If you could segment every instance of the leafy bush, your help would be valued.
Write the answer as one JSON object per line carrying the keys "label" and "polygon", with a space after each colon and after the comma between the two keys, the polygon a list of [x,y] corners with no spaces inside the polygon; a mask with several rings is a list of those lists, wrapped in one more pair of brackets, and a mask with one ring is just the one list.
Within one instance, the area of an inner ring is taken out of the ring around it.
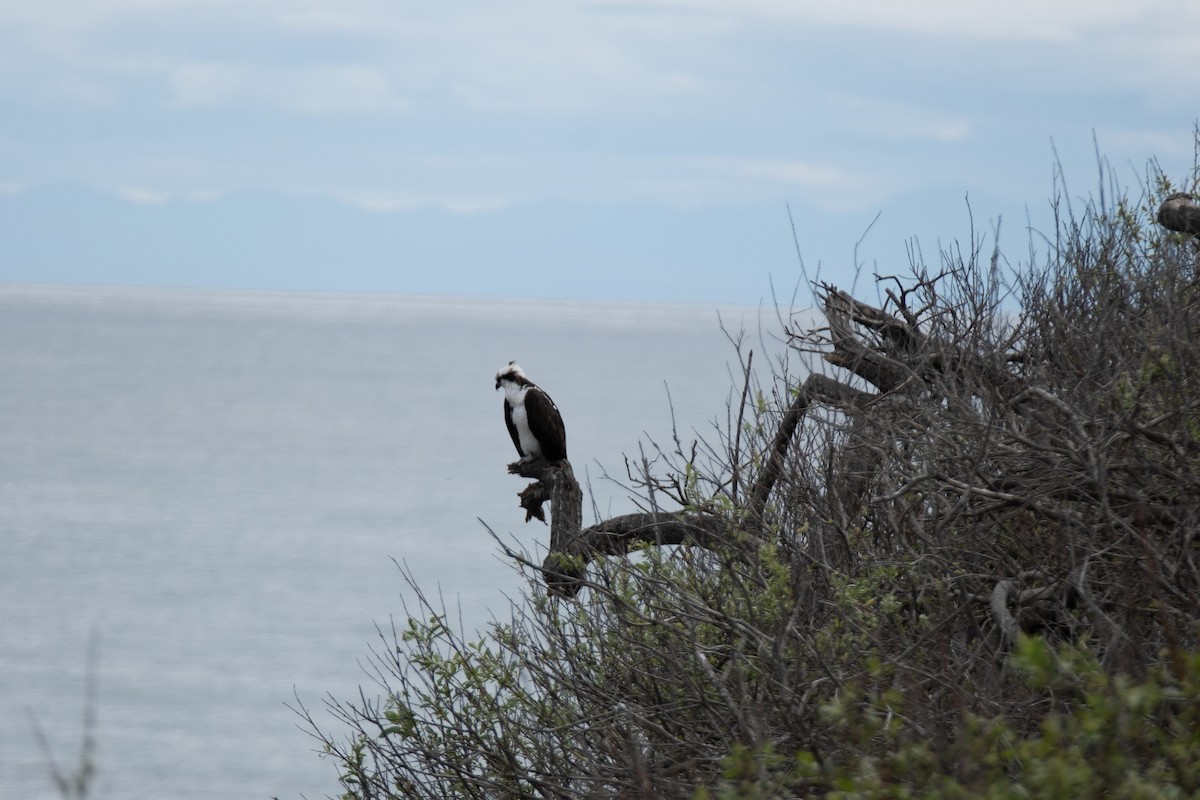
{"label": "leafy bush", "polygon": [[807,370],[802,380],[784,357],[763,377],[751,368],[753,353],[738,348],[745,377],[714,440],[658,448],[631,479],[653,510],[673,499],[676,510],[630,515],[569,533],[585,546],[552,552],[545,576],[519,552],[529,589],[482,638],[466,638],[421,593],[404,626],[383,632],[374,658],[375,690],[328,704],[344,733],[329,734],[302,709],[327,751],[340,765],[346,797],[945,797],[1185,797],[1200,794],[1200,541],[1200,253],[1191,239],[1155,229],[1149,215],[1174,186],[1158,175],[1137,202],[1110,185],[1078,212],[1063,200],[1048,255],[1013,267],[972,233],[968,246],[945,252],[935,272],[916,262],[909,277],[880,277],[872,304],[825,285],[815,287],[825,323],[813,329],[786,320],[781,333]]}

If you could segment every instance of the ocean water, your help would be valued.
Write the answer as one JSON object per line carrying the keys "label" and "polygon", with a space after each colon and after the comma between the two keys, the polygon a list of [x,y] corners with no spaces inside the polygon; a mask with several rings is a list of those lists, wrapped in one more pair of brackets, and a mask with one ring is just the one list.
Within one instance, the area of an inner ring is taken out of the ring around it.
{"label": "ocean water", "polygon": [[557,400],[566,422],[572,463],[605,516],[634,510],[624,490],[602,474],[624,477],[623,457],[648,437],[668,442],[672,424],[668,387],[681,437],[711,430],[731,392],[734,351],[721,328],[758,327],[757,311],[508,300],[305,295],[0,286],[0,798],[56,798],[46,754],[34,735],[35,720],[64,769],[74,767],[81,736],[89,640],[97,643],[96,763],[92,798],[316,798],[337,794],[336,772],[287,706],[297,694],[329,731],[339,729],[320,707],[324,694],[350,699],[371,682],[361,666],[375,640],[375,626],[401,614],[408,591],[393,560],[405,563],[428,594],[440,594],[474,631],[524,586],[478,519],[532,551],[548,537],[541,523],[525,524],[515,496],[525,483],[504,470],[514,456],[492,376],[513,358]]}

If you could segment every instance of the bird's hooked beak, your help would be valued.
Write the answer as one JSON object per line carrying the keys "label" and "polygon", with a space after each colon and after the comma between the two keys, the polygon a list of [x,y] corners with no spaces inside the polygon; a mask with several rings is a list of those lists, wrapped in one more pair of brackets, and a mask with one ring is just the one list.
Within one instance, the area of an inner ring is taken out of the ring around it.
{"label": "bird's hooked beak", "polygon": [[499,377],[497,377],[495,385],[495,389],[498,390],[501,386],[501,381]]}

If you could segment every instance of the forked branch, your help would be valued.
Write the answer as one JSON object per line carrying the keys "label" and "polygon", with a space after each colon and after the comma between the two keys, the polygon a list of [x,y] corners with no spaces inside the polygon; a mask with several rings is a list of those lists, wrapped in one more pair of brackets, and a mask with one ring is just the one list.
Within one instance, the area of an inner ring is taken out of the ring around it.
{"label": "forked branch", "polygon": [[[784,468],[789,450],[807,411],[816,404],[860,415],[879,395],[815,372],[794,389],[794,398],[783,414],[756,477],[750,487],[742,513],[722,514],[690,511],[626,514],[582,528],[582,493],[568,461],[548,462],[538,459],[509,464],[509,472],[534,479],[520,494],[527,522],[534,517],[545,521],[543,503],[551,502],[550,547],[542,566],[544,580],[552,591],[572,597],[580,587],[587,564],[596,556],[623,555],[638,547],[685,544],[712,549],[729,541],[735,530],[752,538],[762,531],[768,502]],[[884,392],[904,383],[912,372],[854,332],[855,324],[877,333],[887,344],[904,349],[918,345],[922,334],[906,322],[828,286],[824,295],[825,310],[834,332],[825,360],[845,367]]]}

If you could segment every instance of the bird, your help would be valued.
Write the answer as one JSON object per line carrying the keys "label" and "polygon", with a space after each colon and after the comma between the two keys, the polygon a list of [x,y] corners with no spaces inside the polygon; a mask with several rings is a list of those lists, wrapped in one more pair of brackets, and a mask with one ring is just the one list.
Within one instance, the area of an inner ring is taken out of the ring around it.
{"label": "bird", "polygon": [[506,425],[517,451],[521,457],[518,463],[526,463],[540,457],[550,462],[567,460],[565,427],[559,410],[548,394],[530,380],[515,361],[511,361],[496,374],[496,389],[504,388],[504,416]]}

